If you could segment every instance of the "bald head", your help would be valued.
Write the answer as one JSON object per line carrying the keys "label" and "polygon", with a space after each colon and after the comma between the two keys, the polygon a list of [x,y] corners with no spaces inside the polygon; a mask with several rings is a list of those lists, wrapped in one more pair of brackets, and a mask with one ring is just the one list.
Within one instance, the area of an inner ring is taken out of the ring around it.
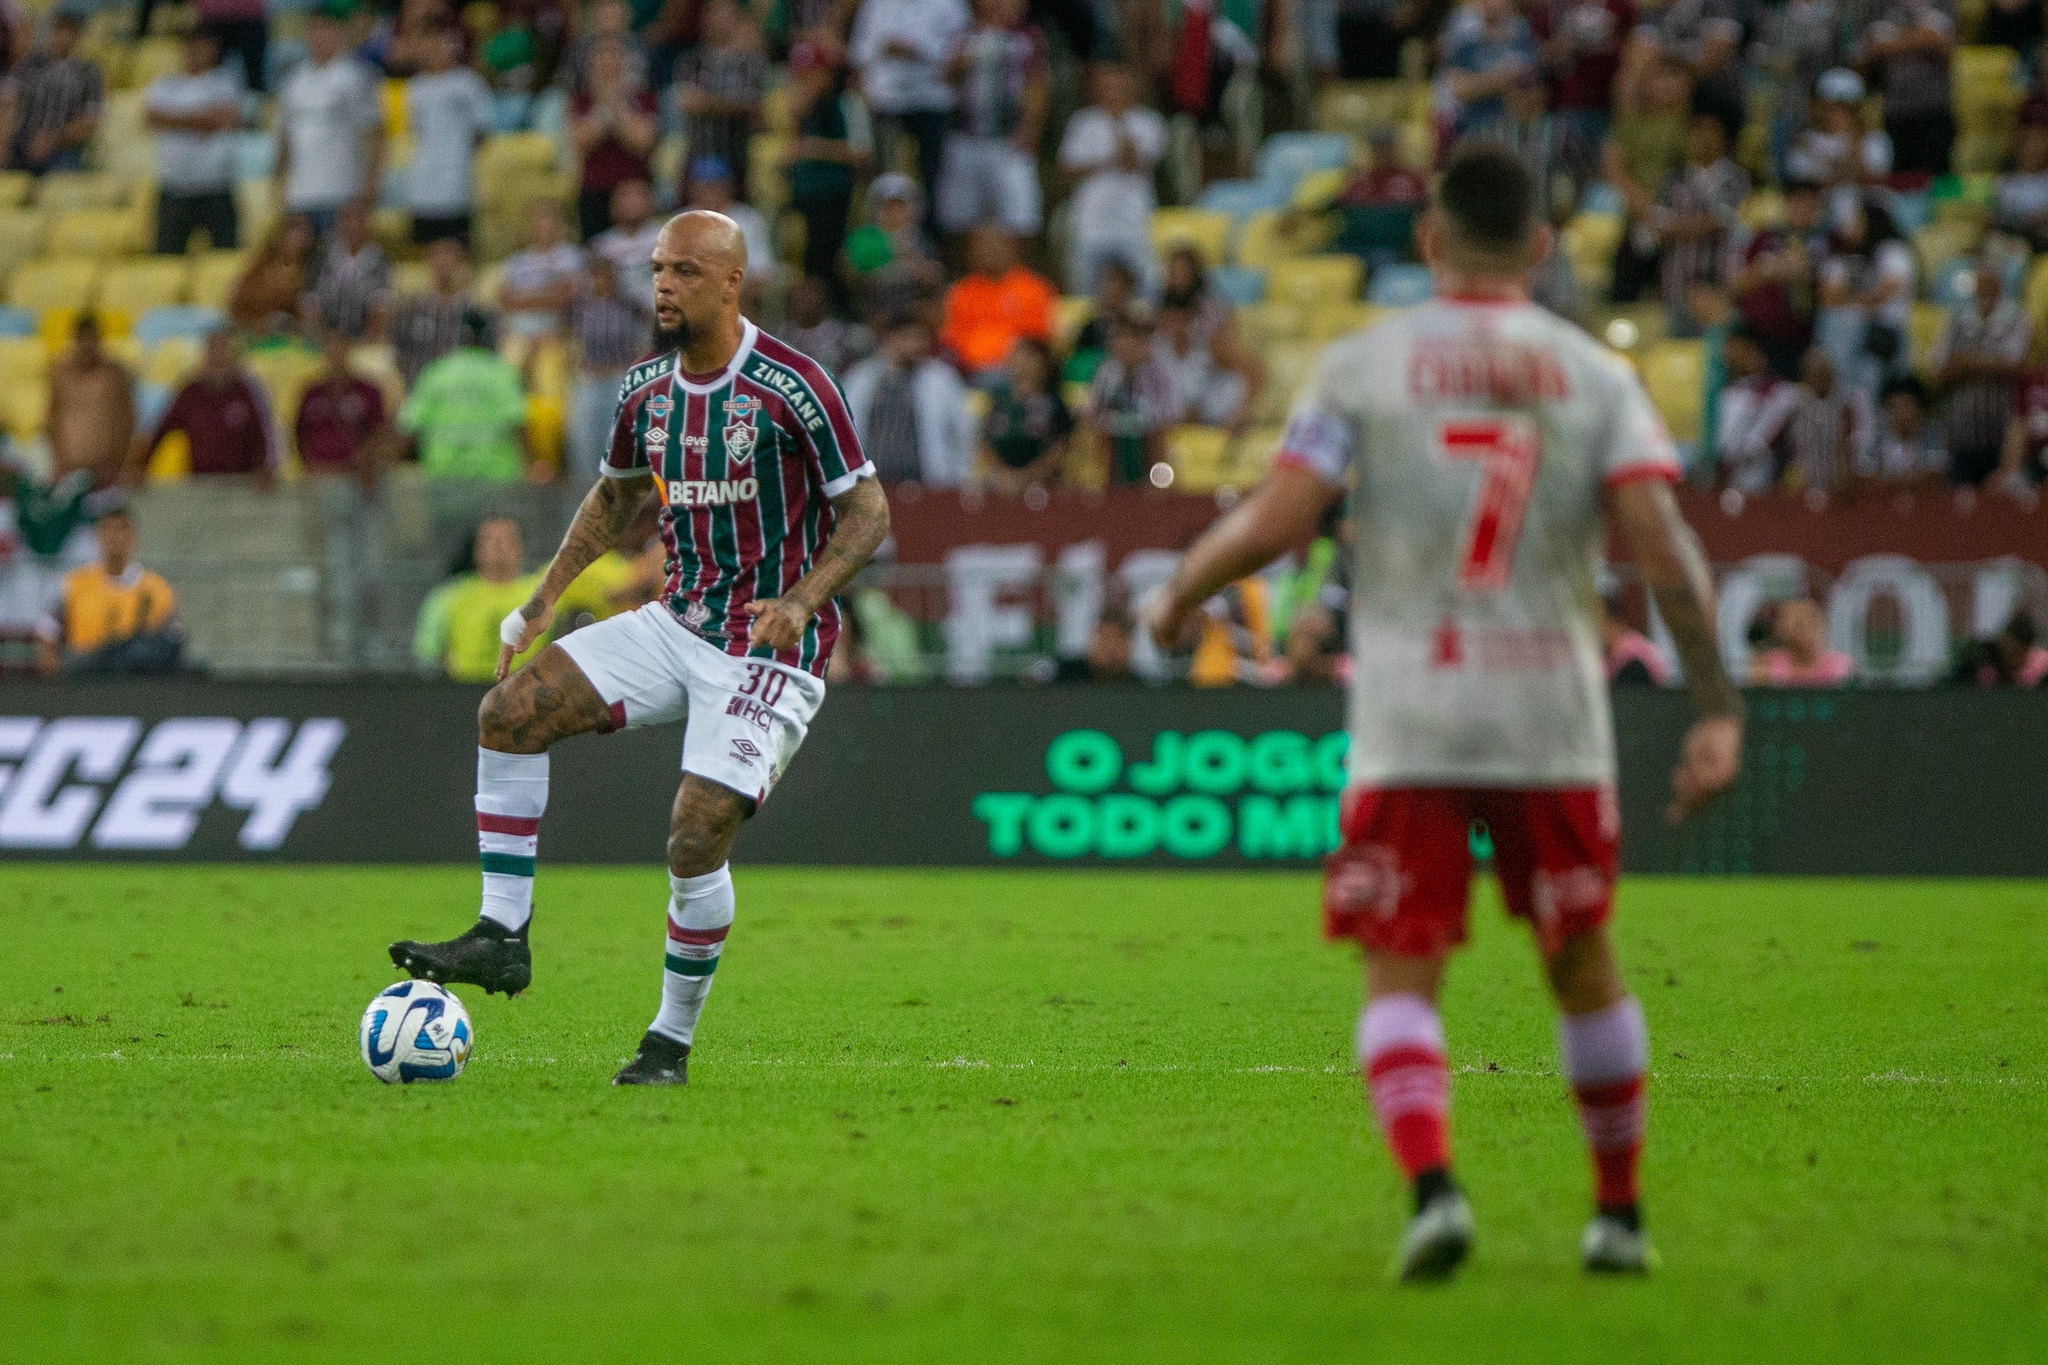
{"label": "bald head", "polygon": [[690,346],[692,339],[739,335],[739,298],[747,267],[746,239],[735,221],[716,211],[690,210],[670,218],[658,233],[651,260],[655,289],[656,343],[661,350]]}

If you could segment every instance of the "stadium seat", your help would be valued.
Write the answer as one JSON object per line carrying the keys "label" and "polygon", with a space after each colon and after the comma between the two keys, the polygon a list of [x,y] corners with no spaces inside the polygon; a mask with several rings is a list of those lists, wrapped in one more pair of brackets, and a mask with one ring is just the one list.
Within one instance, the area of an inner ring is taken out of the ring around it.
{"label": "stadium seat", "polygon": [[1743,227],[1755,230],[1779,225],[1783,222],[1784,204],[1783,195],[1775,190],[1762,189],[1751,192],[1740,207],[1739,219]]}
{"label": "stadium seat", "polygon": [[140,214],[128,208],[103,208],[99,209],[77,209],[57,213],[51,224],[51,240],[68,254],[107,259],[135,254],[145,249],[145,224]]}
{"label": "stadium seat", "polygon": [[0,207],[18,208],[28,203],[34,188],[34,177],[24,171],[0,171]]}
{"label": "stadium seat", "polygon": [[1230,484],[1229,435],[1221,428],[1183,425],[1170,428],[1164,433],[1165,454],[1175,473],[1174,486],[1177,492],[1208,493]]}
{"label": "stadium seat", "polygon": [[1287,197],[1265,183],[1254,180],[1215,181],[1204,188],[1196,201],[1196,207],[1213,212],[1227,213],[1240,220],[1253,213],[1265,210],[1276,211],[1287,206]]}
{"label": "stadium seat", "polygon": [[1389,310],[1370,304],[1348,302],[1316,303],[1306,311],[1306,335],[1309,340],[1323,344],[1373,324],[1385,316]]}
{"label": "stadium seat", "polygon": [[1255,426],[1233,441],[1229,458],[1233,476],[1240,487],[1254,483],[1266,473],[1284,438],[1285,426]]}
{"label": "stadium seat", "polygon": [[1983,235],[1982,223],[1950,220],[1936,222],[1910,235],[1922,279],[1932,280],[1941,266],[1953,258],[1967,256],[1976,249]]}
{"label": "stadium seat", "polygon": [[1205,265],[1214,266],[1223,262],[1234,222],[1228,214],[1200,209],[1167,208],[1154,211],[1151,220],[1151,239],[1155,250],[1162,259],[1178,246],[1191,245],[1198,251]]}
{"label": "stadium seat", "polygon": [[26,262],[14,271],[8,282],[7,303],[39,313],[57,309],[84,310],[90,303],[94,281],[100,267],[97,261],[68,257],[44,257]]}
{"label": "stadium seat", "polygon": [[48,217],[38,209],[0,208],[0,274],[10,273],[18,266],[42,253],[47,232]]}
{"label": "stadium seat", "polygon": [[1309,172],[1298,180],[1290,197],[1288,207],[1298,212],[1322,212],[1333,207],[1342,193],[1346,182],[1346,170],[1334,168]]}
{"label": "stadium seat", "polygon": [[1344,168],[1349,165],[1352,154],[1352,139],[1337,133],[1293,132],[1275,134],[1267,140],[1258,153],[1255,175],[1257,179],[1283,193],[1291,195],[1294,187],[1303,176],[1313,171]]}
{"label": "stadium seat", "polygon": [[1333,214],[1305,217],[1262,211],[1251,214],[1242,225],[1235,251],[1235,263],[1248,268],[1269,269],[1280,260],[1320,251],[1334,238],[1337,226]]}
{"label": "stadium seat", "polygon": [[1094,301],[1084,296],[1063,296],[1054,304],[1053,341],[1055,350],[1062,354],[1070,353],[1082,328],[1095,311]]}
{"label": "stadium seat", "polygon": [[24,309],[0,305],[0,337],[17,338],[34,338],[38,332],[38,321],[34,314]]}
{"label": "stadium seat", "polygon": [[2038,335],[2048,326],[2048,254],[2033,259],[2020,296],[2025,310],[2033,321]]}
{"label": "stadium seat", "polygon": [[1319,129],[1363,140],[1376,128],[1396,125],[1412,119],[1418,108],[1427,110],[1428,86],[1394,80],[1334,83],[1323,90],[1316,100],[1315,121]]}
{"label": "stadium seat", "polygon": [[1301,302],[1269,300],[1238,309],[1237,319],[1242,337],[1246,344],[1257,350],[1279,342],[1297,341],[1306,338],[1308,330],[1308,309]]}
{"label": "stadium seat", "polygon": [[1276,301],[1312,305],[1319,305],[1356,300],[1364,279],[1364,264],[1358,257],[1347,255],[1316,255],[1292,258],[1276,262],[1267,273],[1267,296]]}
{"label": "stadium seat", "polygon": [[183,70],[182,44],[177,38],[147,38],[131,47],[124,86],[127,90],[140,91],[160,76],[175,74]]}
{"label": "stadium seat", "polygon": [[139,318],[150,311],[181,303],[189,285],[190,263],[184,257],[163,257],[117,262],[106,267],[99,276],[95,292],[96,306],[104,319],[117,314],[125,321],[117,330],[129,332]]}
{"label": "stadium seat", "polygon": [[1931,356],[1934,344],[1947,320],[1947,311],[1934,303],[1916,302],[1911,307],[1909,322],[1910,352],[1915,368],[1924,372],[1929,371]]}
{"label": "stadium seat", "polygon": [[135,325],[134,336],[146,352],[177,339],[196,339],[215,329],[225,321],[224,313],[215,308],[193,305],[156,306],[143,313]]}
{"label": "stadium seat", "polygon": [[1374,272],[1366,293],[1367,301],[1385,307],[1406,307],[1425,301],[1434,294],[1433,278],[1425,266],[1399,263],[1386,266]]}
{"label": "stadium seat", "polygon": [[200,255],[193,263],[188,296],[193,304],[213,309],[225,310],[246,267],[249,252],[237,250],[215,250]]}
{"label": "stadium seat", "polygon": [[1652,402],[1663,416],[1674,438],[1683,442],[1697,442],[1700,438],[1704,407],[1704,348],[1699,340],[1666,340],[1646,349],[1639,357],[1641,376]]}
{"label": "stadium seat", "polygon": [[280,427],[289,432],[305,390],[323,365],[318,353],[295,346],[278,346],[252,350],[245,359],[246,366],[265,388]]}
{"label": "stadium seat", "polygon": [[129,185],[115,176],[97,172],[75,171],[54,171],[42,177],[37,196],[38,206],[55,213],[79,209],[112,208],[126,203],[129,196]]}
{"label": "stadium seat", "polygon": [[1320,347],[1313,342],[1294,341],[1271,344],[1263,354],[1267,379],[1254,420],[1263,423],[1284,423],[1297,393],[1313,373]]}
{"label": "stadium seat", "polygon": [[1266,283],[1264,272],[1243,267],[1223,265],[1213,268],[1208,275],[1208,283],[1217,295],[1233,305],[1241,306],[1259,302],[1265,297]]}
{"label": "stadium seat", "polygon": [[160,386],[173,391],[188,378],[200,363],[202,348],[197,339],[189,336],[173,336],[146,348],[140,376],[144,382]]}
{"label": "stadium seat", "polygon": [[475,183],[487,193],[491,186],[501,183],[509,176],[553,174],[558,168],[559,156],[556,144],[542,133],[504,133],[487,138],[479,149],[474,166]]}
{"label": "stadium seat", "polygon": [[394,264],[392,274],[392,294],[396,297],[426,292],[431,286],[430,269],[424,261],[402,261]]}

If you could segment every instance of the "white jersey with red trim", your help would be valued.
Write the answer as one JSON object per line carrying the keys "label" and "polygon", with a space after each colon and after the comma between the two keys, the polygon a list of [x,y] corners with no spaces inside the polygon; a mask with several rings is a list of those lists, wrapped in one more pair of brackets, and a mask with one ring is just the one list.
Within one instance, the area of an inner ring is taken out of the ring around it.
{"label": "white jersey with red trim", "polygon": [[1353,589],[1350,778],[1355,786],[1441,785],[1536,788],[1612,783],[1616,762],[1598,626],[1597,576],[1604,551],[1603,486],[1640,477],[1678,478],[1680,470],[1672,440],[1632,370],[1577,327],[1529,303],[1438,299],[1329,345],[1292,416],[1279,458],[1351,488],[1356,570]]}

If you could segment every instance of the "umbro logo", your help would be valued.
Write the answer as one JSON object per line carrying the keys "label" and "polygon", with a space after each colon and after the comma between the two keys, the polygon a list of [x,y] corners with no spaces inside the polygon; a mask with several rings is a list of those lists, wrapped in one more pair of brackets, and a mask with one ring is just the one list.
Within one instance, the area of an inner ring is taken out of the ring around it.
{"label": "umbro logo", "polygon": [[743,764],[753,767],[755,759],[762,756],[761,749],[744,736],[732,738],[731,743],[732,757]]}

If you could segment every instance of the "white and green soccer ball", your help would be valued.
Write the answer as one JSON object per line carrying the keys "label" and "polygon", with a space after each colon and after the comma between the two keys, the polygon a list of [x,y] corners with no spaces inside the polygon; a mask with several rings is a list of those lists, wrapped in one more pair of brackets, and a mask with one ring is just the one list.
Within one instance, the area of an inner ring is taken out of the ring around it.
{"label": "white and green soccer ball", "polygon": [[440,985],[423,979],[399,982],[379,993],[364,1011],[359,1031],[361,1054],[371,1073],[386,1084],[433,1080],[451,1080],[462,1072],[473,1043],[473,1027],[459,998]]}

